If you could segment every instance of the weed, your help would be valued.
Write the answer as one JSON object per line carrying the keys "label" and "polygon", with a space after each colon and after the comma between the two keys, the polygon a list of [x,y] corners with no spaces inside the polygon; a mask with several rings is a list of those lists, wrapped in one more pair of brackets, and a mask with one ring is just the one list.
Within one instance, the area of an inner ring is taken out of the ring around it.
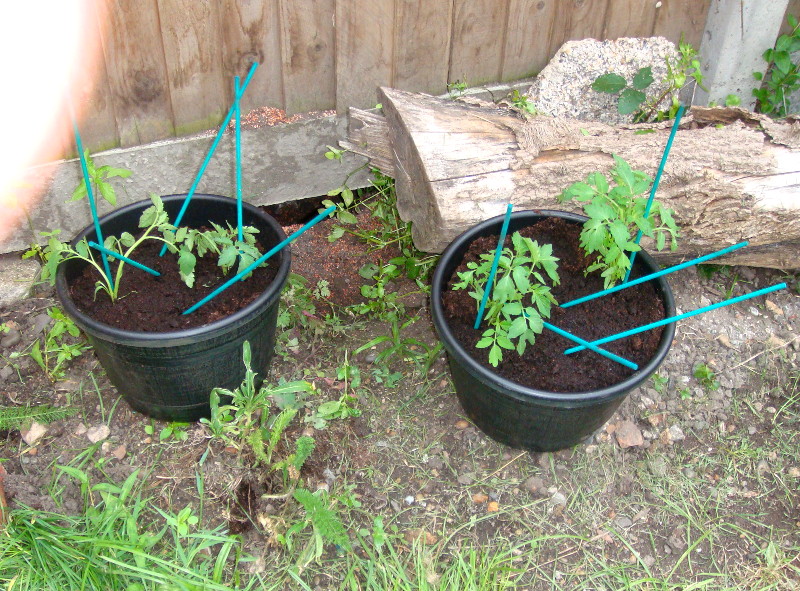
{"label": "weed", "polygon": [[282,535],[278,535],[278,540],[291,550],[296,547],[295,537],[310,526],[312,530],[312,537],[301,552],[297,562],[298,568],[302,569],[313,560],[319,560],[322,555],[325,543],[333,544],[344,550],[349,550],[351,546],[346,530],[339,517],[333,508],[335,503],[324,490],[319,490],[314,493],[298,487],[293,493],[293,497],[304,509],[305,517],[294,524]]}
{"label": "weed", "polygon": [[527,96],[521,94],[516,88],[510,94],[508,99],[509,103],[518,109],[522,112],[532,115],[537,115],[538,111],[533,103],[529,99]]}
{"label": "weed", "polygon": [[659,394],[663,394],[667,391],[667,387],[669,383],[669,378],[656,373],[652,375],[653,387]]}
{"label": "weed", "polygon": [[[665,80],[666,88],[661,94],[648,99],[644,92],[654,81],[651,67],[644,67],[637,72],[629,86],[625,78],[615,73],[609,73],[599,76],[592,85],[592,89],[600,93],[619,94],[618,107],[619,114],[634,114],[634,122],[640,123],[665,120],[674,118],[680,105],[679,92],[690,82],[704,89],[699,57],[693,46],[681,40],[678,47],[678,55],[666,57],[667,74]],[[661,104],[672,95],[671,104],[664,109]]]}
{"label": "weed", "polygon": [[485,253],[480,256],[480,262],[469,262],[467,271],[458,273],[459,281],[453,285],[453,290],[472,289],[469,293],[478,303],[482,301],[485,289],[491,290],[486,302],[484,319],[488,327],[476,345],[477,348],[488,348],[489,363],[496,367],[503,358],[503,349],[516,350],[519,355],[523,354],[528,344],[534,344],[536,335],[543,331],[543,318],[549,318],[551,306],[556,302],[540,270],[547,275],[553,285],[558,285],[557,260],[552,254],[552,245],[546,244],[540,246],[538,242],[514,232],[511,237],[513,248],[504,248],[499,260],[496,283],[492,286],[487,285],[494,258],[494,253]]}
{"label": "weed", "polygon": [[763,58],[767,65],[764,72],[753,72],[754,79],[762,84],[757,88],[753,89],[752,93],[756,100],[756,111],[778,118],[787,116],[790,112],[790,95],[800,88],[800,65],[792,60],[793,56],[800,48],[800,24],[794,15],[789,14],[786,19],[792,29],[790,33],[780,35],[773,47],[766,50],[763,54]]}
{"label": "weed", "polygon": [[716,375],[710,367],[704,363],[700,363],[695,368],[693,374],[695,378],[699,381],[703,388],[709,391],[715,391],[720,388],[720,384],[716,379]]}
{"label": "weed", "polygon": [[56,408],[50,405],[43,405],[16,407],[0,407],[0,430],[18,430],[26,428],[33,422],[44,424],[62,420],[71,416],[77,412],[77,408],[73,407],[69,408]]}
{"label": "weed", "polygon": [[12,352],[9,357],[13,359],[26,355],[30,356],[40,367],[51,381],[56,381],[65,377],[65,365],[70,361],[78,357],[84,352],[90,349],[89,345],[82,338],[79,330],[72,320],[68,317],[57,307],[53,307],[47,310],[47,314],[53,320],[53,324],[47,331],[42,340],[35,340],[27,350],[20,352]]}
{"label": "weed", "polygon": [[[243,348],[243,362],[247,372],[241,385],[234,391],[216,388],[212,391],[210,397],[211,416],[207,419],[201,419],[201,423],[207,425],[212,435],[243,453],[247,454],[256,465],[274,469],[284,468],[286,466],[273,463],[272,457],[284,432],[303,404],[303,398],[314,390],[313,385],[303,381],[291,382],[272,387],[256,387],[256,375],[251,366],[251,352],[249,342],[245,342]],[[299,453],[302,449],[307,449],[307,442],[297,440],[295,444],[295,458],[303,457],[304,462],[307,455]],[[298,462],[291,473],[297,478],[303,462]],[[276,415],[268,412],[273,405],[279,409]],[[220,405],[223,399],[231,400],[229,404]]]}
{"label": "weed", "polygon": [[354,312],[374,319],[395,320],[403,314],[405,309],[400,298],[400,294],[396,291],[388,289],[390,283],[395,279],[401,276],[401,270],[397,265],[390,263],[380,264],[368,263],[359,268],[359,274],[362,278],[374,281],[374,285],[366,284],[362,285],[360,291],[366,302],[351,306]]}
{"label": "weed", "polygon": [[397,319],[392,319],[390,323],[390,335],[381,335],[372,339],[354,351],[355,355],[372,348],[384,344],[388,345],[375,356],[375,364],[388,364],[392,359],[411,360],[424,374],[436,360],[441,349],[441,344],[437,343],[436,347],[431,347],[416,338],[402,336],[402,332],[417,320],[417,316],[408,320],[401,325]]}
{"label": "weed", "polygon": [[447,89],[451,99],[459,98],[463,95],[468,87],[468,83],[465,81],[456,80],[447,84]]}
{"label": "weed", "polygon": [[[181,422],[171,422],[160,430],[158,436],[158,440],[161,442],[168,442],[171,440],[175,442],[182,442],[187,440],[189,435],[188,431],[189,423]],[[144,430],[147,435],[152,436],[155,434],[155,428],[152,423],[144,427]]]}

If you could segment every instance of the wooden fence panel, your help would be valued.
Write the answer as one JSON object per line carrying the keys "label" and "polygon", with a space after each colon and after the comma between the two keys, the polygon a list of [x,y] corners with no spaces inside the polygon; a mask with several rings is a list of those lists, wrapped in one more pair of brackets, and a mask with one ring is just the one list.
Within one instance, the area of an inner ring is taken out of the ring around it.
{"label": "wooden fence panel", "polygon": [[282,73],[280,41],[280,14],[278,0],[221,0],[222,28],[222,42],[224,49],[223,68],[228,109],[232,102],[233,94],[233,77],[238,75],[243,81],[253,63],[257,61],[259,65],[241,101],[241,110],[246,112],[254,108],[268,105],[280,108],[284,107],[284,94]]}
{"label": "wooden fence panel", "polygon": [[392,84],[392,73],[395,0],[349,0],[336,2],[336,107],[339,112],[345,112],[349,106],[370,107],[377,103],[377,86]]}
{"label": "wooden fence panel", "polygon": [[[232,104],[233,75],[244,77],[253,61],[261,64],[242,101],[243,111],[268,105],[296,112],[375,105],[377,86],[389,85],[408,90],[441,93],[456,80],[474,85],[529,77],[542,69],[566,39],[662,35],[677,43],[682,36],[698,48],[711,0],[146,0],[95,0],[103,47],[103,58],[93,70],[95,78],[82,80],[83,94],[76,92],[75,101],[93,111],[81,124],[85,141],[93,149],[139,144],[217,125]],[[800,0],[791,0],[789,12],[800,12]],[[87,98],[85,90],[94,87],[94,94]]]}
{"label": "wooden fence panel", "polygon": [[550,60],[550,44],[551,26],[555,14],[559,7],[560,0],[511,0],[509,7],[509,16],[501,80],[508,81],[528,77],[538,73]]}
{"label": "wooden fence panel", "polygon": [[558,3],[558,8],[555,12],[552,25],[549,56],[554,55],[564,42],[571,40],[589,38],[601,39],[604,27],[605,17],[608,6],[609,0],[563,0]]}
{"label": "wooden fence panel", "polygon": [[176,134],[183,135],[210,128],[219,123],[228,111],[225,88],[231,83],[223,77],[221,31],[217,3],[192,0],[158,0],[162,39],[169,83],[174,125]]}
{"label": "wooden fence panel", "polygon": [[509,0],[455,0],[452,45],[450,55],[449,78],[450,82],[461,81],[473,86],[499,80],[502,74],[503,56],[505,45],[505,35],[508,19]]}
{"label": "wooden fence panel", "polygon": [[157,0],[114,0],[108,12],[108,25],[103,32],[103,45],[111,92],[115,105],[115,113],[119,138],[122,146],[142,144],[174,135],[173,115],[169,93],[169,86],[159,23]]}
{"label": "wooden fence panel", "polygon": [[657,10],[653,34],[663,36],[677,44],[683,35],[685,41],[699,50],[711,0],[661,0],[661,5]]}
{"label": "wooden fence panel", "polygon": [[604,25],[603,38],[613,40],[622,37],[636,37],[651,36],[655,23],[657,9],[655,0],[613,0],[609,2]]}
{"label": "wooden fence panel", "polygon": [[335,0],[316,0],[312,2],[305,0],[281,0],[281,9],[280,13],[283,72],[285,95],[285,107],[288,112],[293,113],[329,109],[336,103],[335,49],[334,20]]}
{"label": "wooden fence panel", "polygon": [[[84,38],[86,41],[82,47],[81,68],[75,68],[72,99],[79,122],[79,128],[84,146],[91,146],[93,150],[101,150],[116,147],[119,143],[114,101],[102,48],[102,33],[108,22],[108,6],[103,2],[92,2],[89,7]],[[71,131],[66,136],[60,152],[69,156],[78,156]]]}
{"label": "wooden fence panel", "polygon": [[394,48],[394,69],[393,84],[409,91],[421,91],[438,94],[446,93],[448,81],[448,65],[452,31],[453,13],[453,0],[396,0],[396,10]]}

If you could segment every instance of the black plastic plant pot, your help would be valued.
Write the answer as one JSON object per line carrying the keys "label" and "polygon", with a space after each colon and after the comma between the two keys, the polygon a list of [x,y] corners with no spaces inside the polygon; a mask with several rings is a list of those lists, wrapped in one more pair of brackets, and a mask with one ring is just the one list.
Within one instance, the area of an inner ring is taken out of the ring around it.
{"label": "black plastic plant pot", "polygon": [[[587,439],[610,418],[629,392],[645,382],[656,370],[668,354],[675,332],[675,324],[665,326],[656,352],[652,358],[630,377],[609,387],[595,390],[571,393],[561,393],[538,390],[506,379],[476,361],[454,336],[444,317],[442,296],[448,282],[472,242],[479,237],[499,235],[504,216],[499,216],[480,223],[456,238],[443,253],[433,276],[431,299],[431,312],[435,328],[448,354],[449,364],[456,393],[466,414],[484,433],[504,444],[533,451],[553,451],[572,447]],[[539,210],[513,212],[508,235],[545,217],[559,217],[581,225],[587,218],[576,214],[557,211]],[[675,315],[674,299],[668,283],[662,277],[655,280],[657,293],[662,297],[666,316]],[[640,250],[634,264],[645,268],[643,274],[655,272],[660,268],[646,252]]]}
{"label": "black plastic plant pot", "polygon": [[[154,418],[173,421],[193,421],[210,414],[209,395],[214,387],[233,389],[239,386],[246,374],[241,355],[244,341],[250,341],[253,369],[263,377],[266,373],[274,353],[278,309],[281,291],[290,271],[290,251],[288,245],[270,259],[269,264],[278,265],[278,273],[272,284],[251,303],[230,316],[203,326],[171,332],[145,332],[122,330],[97,321],[77,308],[71,298],[68,285],[86,263],[75,259],[61,265],[57,273],[56,290],[66,312],[86,334],[111,382],[132,408]],[[195,194],[180,224],[198,228],[211,222],[236,225],[236,200],[227,197]],[[124,207],[99,219],[105,236],[137,231],[140,214],[152,203],[148,200]],[[272,217],[246,202],[243,206],[243,223],[258,228],[260,240],[269,248],[286,238],[281,227]],[[171,195],[163,198],[166,210],[174,220],[186,195]],[[95,230],[92,224],[75,237],[73,244],[85,237],[95,240]]]}

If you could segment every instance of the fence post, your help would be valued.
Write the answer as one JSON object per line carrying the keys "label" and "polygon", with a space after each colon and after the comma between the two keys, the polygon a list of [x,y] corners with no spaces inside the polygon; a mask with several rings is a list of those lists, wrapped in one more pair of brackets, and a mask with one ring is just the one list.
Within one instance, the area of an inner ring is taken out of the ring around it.
{"label": "fence post", "polygon": [[697,88],[694,99],[695,104],[706,105],[713,100],[723,105],[728,94],[739,95],[743,107],[753,109],[755,102],[752,91],[758,82],[751,76],[754,71],[763,71],[765,64],[761,56],[765,50],[773,46],[778,35],[788,4],[789,0],[712,0],[700,49],[702,70],[708,91]]}

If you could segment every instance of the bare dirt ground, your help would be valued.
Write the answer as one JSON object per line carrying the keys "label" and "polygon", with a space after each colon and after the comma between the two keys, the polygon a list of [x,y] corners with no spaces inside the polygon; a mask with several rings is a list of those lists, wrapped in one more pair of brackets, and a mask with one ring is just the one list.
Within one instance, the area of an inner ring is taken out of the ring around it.
{"label": "bare dirt ground", "polygon": [[[671,280],[680,313],[785,280],[791,288],[681,322],[670,354],[654,380],[631,394],[607,425],[581,446],[555,453],[534,453],[505,447],[488,438],[465,419],[453,392],[444,353],[423,373],[421,344],[436,344],[425,299],[410,280],[398,283],[405,307],[401,336],[409,340],[404,352],[383,361],[379,355],[384,344],[355,355],[353,351],[371,339],[391,333],[391,324],[352,313],[346,306],[361,301],[359,268],[366,262],[383,261],[395,254],[371,253],[351,235],[330,247],[326,229],[318,228],[296,243],[292,270],[308,279],[309,292],[324,278],[330,294],[310,296],[316,309],[304,308],[297,297],[284,302],[310,322],[284,328],[268,381],[306,379],[315,384],[320,399],[336,400],[346,391],[354,395],[361,417],[331,422],[325,430],[302,424],[297,427],[312,432],[318,446],[302,474],[308,489],[325,488],[335,498],[350,535],[380,516],[409,552],[416,542],[442,560],[469,547],[515,549],[516,589],[622,589],[622,579],[662,581],[677,588],[694,581],[709,581],[704,588],[797,588],[800,563],[800,304],[797,275],[769,270],[727,267],[704,278],[694,268],[676,274]],[[224,524],[244,536],[254,572],[268,573],[295,558],[275,541],[275,529],[291,522],[294,509],[284,500],[265,499],[270,479],[249,469],[246,459],[212,439],[201,423],[175,429],[180,434],[159,438],[164,425],[133,411],[119,398],[90,351],[68,364],[65,377],[52,382],[25,351],[53,325],[45,311],[58,303],[44,286],[34,296],[0,312],[0,321],[11,329],[0,340],[0,404],[12,407],[45,403],[76,410],[72,416],[49,424],[36,440],[15,430],[3,431],[0,447],[9,504],[73,513],[82,506],[79,486],[55,468],[62,464],[88,470],[96,480],[120,481],[138,468],[155,505],[177,511],[189,504],[202,515],[201,525]],[[307,565],[304,576],[310,588],[339,588],[341,553],[330,547],[321,562]],[[436,579],[435,561],[429,578]]]}

